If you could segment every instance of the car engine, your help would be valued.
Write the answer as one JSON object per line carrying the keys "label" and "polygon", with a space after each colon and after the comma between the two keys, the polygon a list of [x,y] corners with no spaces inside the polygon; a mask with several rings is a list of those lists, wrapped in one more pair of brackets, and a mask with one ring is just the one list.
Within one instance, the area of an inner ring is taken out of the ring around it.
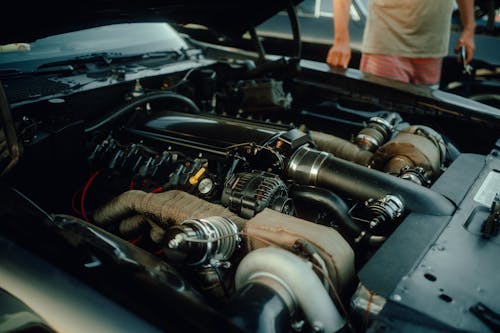
{"label": "car engine", "polygon": [[[498,125],[480,121],[471,124],[453,115],[453,108],[422,106],[411,109],[411,101],[391,102],[362,93],[346,95],[334,89],[297,64],[280,60],[259,67],[247,61],[199,61],[193,67],[160,75],[130,79],[116,78],[116,84],[100,86],[98,81],[75,93],[12,103],[11,107],[22,157],[6,180],[52,215],[126,241],[123,246],[139,248],[172,267],[204,300],[243,330],[269,332],[293,331],[335,332],[345,329],[360,331],[371,325],[389,300],[393,300],[400,283],[444,228],[454,221],[479,237],[495,237],[499,229],[484,221],[494,214],[484,206],[459,217],[472,206],[473,199],[466,196],[471,186],[479,187],[475,201],[492,206],[492,192],[498,184]],[[424,281],[439,275],[429,265],[413,268],[423,271]],[[419,228],[429,228],[434,223],[432,235],[419,234]],[[449,295],[444,290],[437,302],[445,303]],[[12,97],[16,85],[6,86],[5,91]],[[408,251],[399,252],[408,238]],[[2,149],[4,157],[9,155],[8,145]]]}

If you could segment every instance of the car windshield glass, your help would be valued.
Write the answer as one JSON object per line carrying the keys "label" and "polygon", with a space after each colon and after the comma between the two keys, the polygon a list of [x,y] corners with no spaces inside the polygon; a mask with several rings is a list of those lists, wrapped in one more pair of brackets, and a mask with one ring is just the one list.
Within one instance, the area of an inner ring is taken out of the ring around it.
{"label": "car windshield glass", "polygon": [[156,52],[180,52],[188,48],[187,44],[168,23],[130,23],[128,24],[116,24],[56,35],[41,39],[29,44],[24,44],[20,49],[13,47],[3,47],[4,52],[0,52],[0,68],[24,71],[34,70],[41,63],[61,60],[98,53],[115,53],[123,56]]}

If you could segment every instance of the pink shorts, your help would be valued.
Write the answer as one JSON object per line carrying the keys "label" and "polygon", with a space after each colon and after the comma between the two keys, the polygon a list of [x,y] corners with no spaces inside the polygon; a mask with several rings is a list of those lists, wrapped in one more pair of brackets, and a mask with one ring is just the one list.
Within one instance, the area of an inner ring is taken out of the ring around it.
{"label": "pink shorts", "polygon": [[369,73],[391,79],[404,82],[427,85],[439,84],[441,74],[442,58],[411,58],[398,56],[375,54],[362,54],[360,65],[360,71]]}

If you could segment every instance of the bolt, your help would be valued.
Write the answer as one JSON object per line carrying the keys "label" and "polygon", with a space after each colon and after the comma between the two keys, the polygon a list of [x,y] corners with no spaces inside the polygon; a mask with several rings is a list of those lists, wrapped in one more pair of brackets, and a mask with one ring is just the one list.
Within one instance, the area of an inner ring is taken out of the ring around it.
{"label": "bolt", "polygon": [[315,332],[323,332],[323,327],[322,323],[316,322],[315,321],[312,325],[312,330]]}
{"label": "bolt", "polygon": [[381,222],[379,218],[377,217],[375,218],[372,220],[371,220],[369,225],[372,229],[377,227],[380,223]]}
{"label": "bolt", "polygon": [[169,241],[168,246],[169,248],[173,249],[177,249],[184,240],[185,236],[184,234],[177,234],[174,238]]}

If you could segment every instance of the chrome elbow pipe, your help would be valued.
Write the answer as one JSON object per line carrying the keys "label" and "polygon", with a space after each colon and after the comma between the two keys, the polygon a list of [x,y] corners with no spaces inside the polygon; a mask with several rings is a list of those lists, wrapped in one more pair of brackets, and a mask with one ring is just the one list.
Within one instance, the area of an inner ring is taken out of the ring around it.
{"label": "chrome elbow pipe", "polygon": [[320,279],[312,269],[312,265],[307,261],[286,250],[275,247],[265,247],[253,251],[244,257],[237,269],[235,279],[236,290],[240,290],[249,284],[262,284],[274,290],[286,303],[291,313],[300,308],[313,329],[324,332],[337,332],[345,326],[346,322],[339,312]]}

